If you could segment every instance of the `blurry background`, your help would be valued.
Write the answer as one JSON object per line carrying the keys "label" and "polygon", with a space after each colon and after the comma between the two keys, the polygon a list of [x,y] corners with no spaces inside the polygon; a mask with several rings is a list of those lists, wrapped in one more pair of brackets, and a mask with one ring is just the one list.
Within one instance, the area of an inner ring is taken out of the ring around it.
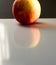
{"label": "blurry background", "polygon": [[[40,3],[42,8],[42,12],[40,17],[43,18],[56,18],[56,0],[39,0]],[[15,1],[13,0],[0,0],[0,18],[13,18],[12,11],[11,12],[13,2]]]}

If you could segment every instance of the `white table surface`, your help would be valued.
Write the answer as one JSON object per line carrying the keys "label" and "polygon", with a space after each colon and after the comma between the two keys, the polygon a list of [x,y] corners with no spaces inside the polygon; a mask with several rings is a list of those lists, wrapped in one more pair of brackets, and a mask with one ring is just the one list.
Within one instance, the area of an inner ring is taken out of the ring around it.
{"label": "white table surface", "polygon": [[39,22],[37,25],[37,23],[27,27],[25,26],[18,25],[20,24],[14,19],[0,19],[0,65],[56,65],[56,19],[52,18],[54,19],[50,19],[46,18],[47,19],[42,18],[44,19],[39,19],[38,22]]}

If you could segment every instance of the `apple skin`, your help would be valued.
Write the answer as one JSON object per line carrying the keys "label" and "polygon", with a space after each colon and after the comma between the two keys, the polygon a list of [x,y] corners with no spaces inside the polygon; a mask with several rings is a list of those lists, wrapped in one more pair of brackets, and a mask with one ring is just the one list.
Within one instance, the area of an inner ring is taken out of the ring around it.
{"label": "apple skin", "polygon": [[41,12],[41,8],[40,4],[38,0],[15,0],[12,6],[12,13],[15,19],[23,25],[28,25],[33,23],[37,21],[36,20],[40,17]]}

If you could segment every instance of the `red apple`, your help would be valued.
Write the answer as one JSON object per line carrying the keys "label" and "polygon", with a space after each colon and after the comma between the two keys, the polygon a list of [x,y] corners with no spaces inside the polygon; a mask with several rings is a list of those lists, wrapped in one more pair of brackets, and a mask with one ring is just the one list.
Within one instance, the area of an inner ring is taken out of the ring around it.
{"label": "red apple", "polygon": [[17,21],[24,25],[27,25],[32,23],[36,21],[40,16],[41,11],[41,7],[39,1],[37,0],[15,0],[12,7],[12,11],[13,15]]}

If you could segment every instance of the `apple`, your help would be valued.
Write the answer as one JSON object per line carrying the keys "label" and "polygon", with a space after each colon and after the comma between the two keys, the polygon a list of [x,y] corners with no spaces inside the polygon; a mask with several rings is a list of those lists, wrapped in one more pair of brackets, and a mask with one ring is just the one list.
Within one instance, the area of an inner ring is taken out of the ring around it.
{"label": "apple", "polygon": [[36,22],[36,19],[37,21],[40,16],[41,12],[41,8],[40,4],[38,0],[15,0],[12,6],[12,13],[15,19],[19,22],[24,25],[28,25],[33,23]]}

